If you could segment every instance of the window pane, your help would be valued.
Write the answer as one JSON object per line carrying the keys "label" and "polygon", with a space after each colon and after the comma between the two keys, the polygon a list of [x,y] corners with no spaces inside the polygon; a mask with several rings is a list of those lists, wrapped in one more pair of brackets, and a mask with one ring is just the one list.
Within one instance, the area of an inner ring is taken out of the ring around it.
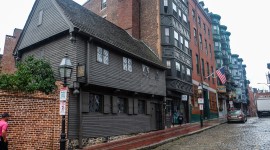
{"label": "window pane", "polygon": [[167,68],[171,68],[171,61],[169,60],[167,60]]}
{"label": "window pane", "polygon": [[146,101],[140,100],[138,102],[138,113],[141,114],[145,114],[145,102]]}
{"label": "window pane", "polygon": [[98,62],[102,62],[102,58],[103,60],[102,55],[102,48],[98,47],[97,50],[97,60]]}
{"label": "window pane", "polygon": [[130,59],[128,59],[128,71],[131,72],[132,72],[132,60]]}
{"label": "window pane", "polygon": [[127,111],[126,104],[126,100],[123,98],[118,98],[117,104],[118,108],[118,113],[126,113],[127,112],[126,109]]}
{"label": "window pane", "polygon": [[90,112],[102,112],[102,97],[100,95],[90,94],[89,101],[89,108]]}
{"label": "window pane", "polygon": [[168,6],[168,0],[164,0],[164,6]]}
{"label": "window pane", "polygon": [[176,63],[176,70],[179,71],[180,71],[180,65],[177,61]]}
{"label": "window pane", "polygon": [[109,52],[107,50],[103,50],[103,60],[104,64],[107,64],[108,66],[109,62]]}
{"label": "window pane", "polygon": [[174,32],[174,37],[177,41],[178,39],[178,34],[175,30]]}
{"label": "window pane", "polygon": [[185,45],[188,49],[189,47],[188,42],[189,41],[185,40]]}
{"label": "window pane", "polygon": [[123,70],[127,71],[127,58],[125,57],[123,57]]}
{"label": "window pane", "polygon": [[169,36],[169,28],[165,28],[165,35],[168,36]]}
{"label": "window pane", "polygon": [[175,4],[173,3],[172,2],[173,6],[173,9],[176,13],[177,11],[177,9]]}
{"label": "window pane", "polygon": [[187,75],[190,76],[191,75],[190,70],[191,69],[187,68]]}
{"label": "window pane", "polygon": [[180,36],[180,41],[182,45],[183,43],[183,38],[184,37]]}
{"label": "window pane", "polygon": [[183,14],[183,19],[187,24],[187,18],[185,14]]}

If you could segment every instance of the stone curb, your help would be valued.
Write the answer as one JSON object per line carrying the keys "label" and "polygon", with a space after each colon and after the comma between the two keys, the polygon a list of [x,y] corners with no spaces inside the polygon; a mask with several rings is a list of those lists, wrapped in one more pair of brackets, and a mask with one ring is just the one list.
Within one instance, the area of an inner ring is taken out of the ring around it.
{"label": "stone curb", "polygon": [[175,137],[170,138],[157,143],[151,144],[152,145],[145,146],[138,148],[132,149],[135,150],[147,150],[156,148],[167,143],[172,142],[181,138],[192,135],[197,134],[209,129],[213,128],[222,124],[226,123],[226,121],[222,122],[221,122],[213,125],[209,127],[204,128],[196,131],[191,132],[187,134],[182,135]]}

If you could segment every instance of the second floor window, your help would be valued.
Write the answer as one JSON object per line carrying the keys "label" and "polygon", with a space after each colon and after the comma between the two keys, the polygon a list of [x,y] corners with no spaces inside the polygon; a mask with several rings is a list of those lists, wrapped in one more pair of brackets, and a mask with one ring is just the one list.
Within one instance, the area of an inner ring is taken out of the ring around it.
{"label": "second floor window", "polygon": [[124,57],[123,58],[123,70],[130,72],[132,72],[132,60],[128,58]]}
{"label": "second floor window", "polygon": [[97,47],[97,61],[104,64],[108,65],[109,63],[109,51],[101,48],[102,47]]}
{"label": "second floor window", "polygon": [[107,0],[101,0],[101,9],[102,9],[106,8],[107,4]]}
{"label": "second floor window", "polygon": [[200,28],[201,26],[201,20],[199,16],[198,17],[198,22]]}
{"label": "second floor window", "polygon": [[196,11],[192,10],[192,16],[194,23],[195,21],[195,12]]}
{"label": "second floor window", "polygon": [[146,75],[144,76],[149,77],[150,71],[149,67],[145,65],[142,65],[143,75]]}
{"label": "second floor window", "polygon": [[185,23],[188,23],[187,17],[184,13],[183,15],[183,19]]}
{"label": "second floor window", "polygon": [[202,59],[202,75],[205,76],[205,72],[204,63],[204,59]]}

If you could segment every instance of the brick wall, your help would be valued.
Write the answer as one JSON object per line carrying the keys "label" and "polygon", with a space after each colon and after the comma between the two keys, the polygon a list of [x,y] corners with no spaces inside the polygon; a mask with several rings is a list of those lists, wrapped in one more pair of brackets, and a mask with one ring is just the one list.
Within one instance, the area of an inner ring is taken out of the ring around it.
{"label": "brick wall", "polygon": [[3,55],[0,66],[2,69],[1,71],[4,73],[9,73],[7,74],[14,73],[16,70],[15,65],[15,61],[13,55],[13,51],[19,38],[22,31],[21,29],[16,29],[15,27],[13,34],[13,36],[9,35],[6,35],[5,43],[3,53]]}
{"label": "brick wall", "polygon": [[[0,113],[9,112],[11,116],[9,123],[8,135],[9,145],[9,149],[16,150],[42,150],[51,149],[49,150],[59,149],[59,144],[61,128],[61,117],[59,114],[59,90],[56,91],[55,94],[48,95],[38,92],[31,94],[26,94],[19,92],[4,91],[0,90]],[[67,118],[66,120],[66,126],[67,124]],[[58,82],[59,87],[60,89],[60,85]],[[66,114],[68,112],[66,109]]]}

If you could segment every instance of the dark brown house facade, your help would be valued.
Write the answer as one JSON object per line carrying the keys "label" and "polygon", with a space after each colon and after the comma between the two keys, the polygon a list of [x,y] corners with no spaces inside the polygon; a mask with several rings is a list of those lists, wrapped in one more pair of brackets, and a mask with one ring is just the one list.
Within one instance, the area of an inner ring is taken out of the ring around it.
{"label": "dark brown house facade", "polygon": [[[83,139],[103,137],[110,137],[150,131],[164,128],[164,104],[166,93],[165,72],[166,68],[155,53],[147,46],[142,42],[129,35],[126,31],[70,0],[36,0],[14,51],[14,54],[17,60],[23,60],[28,56],[32,55],[36,57],[50,62],[56,77],[59,81],[58,66],[66,53],[74,65],[72,77],[68,82],[70,91],[68,105],[68,138],[71,143],[74,140],[79,140],[79,145],[82,146]],[[73,94],[74,89],[73,84],[74,80],[80,82],[79,94]],[[77,67],[83,66],[85,74],[79,74]]]}

